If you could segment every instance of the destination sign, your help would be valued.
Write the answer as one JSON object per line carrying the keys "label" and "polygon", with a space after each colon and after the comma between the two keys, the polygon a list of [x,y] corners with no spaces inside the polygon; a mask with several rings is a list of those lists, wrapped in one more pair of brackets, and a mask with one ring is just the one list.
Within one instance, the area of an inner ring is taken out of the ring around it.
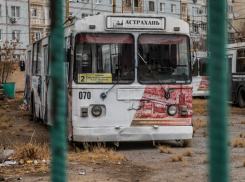
{"label": "destination sign", "polygon": [[165,18],[163,17],[158,18],[154,17],[120,17],[108,16],[107,19],[107,28],[112,29],[155,29],[164,30],[165,28]]}
{"label": "destination sign", "polygon": [[101,74],[78,74],[78,83],[112,83],[112,74],[110,73],[105,73]]}

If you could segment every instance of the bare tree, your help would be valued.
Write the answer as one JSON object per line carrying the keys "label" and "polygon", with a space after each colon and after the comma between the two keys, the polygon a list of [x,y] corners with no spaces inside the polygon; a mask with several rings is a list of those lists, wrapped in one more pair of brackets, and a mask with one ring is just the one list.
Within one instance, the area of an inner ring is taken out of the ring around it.
{"label": "bare tree", "polygon": [[18,65],[18,61],[19,61],[17,57],[16,52],[17,49],[22,43],[17,40],[13,40],[15,41],[5,41],[5,44],[4,42],[3,47],[0,46],[0,83],[6,83],[7,80],[9,75],[10,75],[16,70]]}

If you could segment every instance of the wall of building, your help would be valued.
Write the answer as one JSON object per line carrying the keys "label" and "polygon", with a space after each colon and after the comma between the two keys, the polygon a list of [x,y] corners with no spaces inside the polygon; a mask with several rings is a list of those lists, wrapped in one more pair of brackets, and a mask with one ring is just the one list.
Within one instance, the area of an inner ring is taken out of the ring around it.
{"label": "wall of building", "polygon": [[242,37],[245,38],[245,31],[244,33],[245,27],[245,19],[241,19],[244,18],[245,18],[245,4],[244,0],[236,0],[233,4],[234,8],[234,12],[238,12],[239,14],[239,16],[234,19],[238,18],[236,19],[238,20],[234,20],[234,25],[235,29],[240,33],[235,33],[234,39],[235,37],[236,42],[241,40],[238,39]]}

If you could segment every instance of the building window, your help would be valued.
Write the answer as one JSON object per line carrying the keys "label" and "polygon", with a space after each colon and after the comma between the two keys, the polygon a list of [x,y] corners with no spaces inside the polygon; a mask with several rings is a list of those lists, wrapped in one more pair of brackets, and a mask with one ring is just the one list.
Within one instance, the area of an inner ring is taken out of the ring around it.
{"label": "building window", "polygon": [[192,15],[197,15],[195,16],[199,15],[199,9],[195,7],[193,7],[192,10]]}
{"label": "building window", "polygon": [[0,18],[2,15],[2,7],[0,3]]}
{"label": "building window", "polygon": [[172,4],[171,5],[171,13],[176,13],[176,5]]}
{"label": "building window", "polygon": [[161,12],[165,12],[165,3],[160,3],[160,10]]}
{"label": "building window", "polygon": [[69,12],[69,17],[72,17],[73,16],[73,12]]}
{"label": "building window", "polygon": [[113,3],[113,0],[110,0],[110,4],[112,7]]}
{"label": "building window", "polygon": [[149,11],[154,11],[154,2],[153,1],[149,1]]}
{"label": "building window", "polygon": [[16,30],[12,31],[12,40],[16,40],[16,39],[20,41],[20,31],[19,30]]}
{"label": "building window", "polygon": [[193,23],[192,29],[192,33],[193,33],[197,34],[198,32],[198,25],[194,24]]}
{"label": "building window", "polygon": [[182,6],[182,13],[185,13],[186,11],[186,7],[184,6]]}
{"label": "building window", "polygon": [[234,11],[234,7],[231,5],[228,6],[228,11],[229,13],[233,13]]}
{"label": "building window", "polygon": [[131,0],[126,0],[126,4],[127,6],[131,6]]}
{"label": "building window", "polygon": [[138,7],[138,0],[134,0],[134,7]]}
{"label": "building window", "polygon": [[20,7],[12,6],[11,9],[11,13],[12,17],[20,17]]}
{"label": "building window", "polygon": [[101,4],[102,2],[102,0],[95,0],[95,4]]}
{"label": "building window", "polygon": [[0,30],[0,41],[2,41],[2,30]]}
{"label": "building window", "polygon": [[31,9],[31,16],[35,16],[36,18],[37,14],[37,9]]}
{"label": "building window", "polygon": [[83,0],[80,2],[85,3],[89,3],[89,0]]}
{"label": "building window", "polygon": [[205,15],[207,14],[207,8],[208,7],[204,6],[202,8],[202,14]]}
{"label": "building window", "polygon": [[19,62],[20,60],[20,55],[15,55],[15,56],[18,60]]}
{"label": "building window", "polygon": [[202,26],[202,31],[207,31],[207,24],[203,23]]}
{"label": "building window", "polygon": [[41,32],[35,32],[34,34],[35,36],[35,40],[39,40],[41,37]]}

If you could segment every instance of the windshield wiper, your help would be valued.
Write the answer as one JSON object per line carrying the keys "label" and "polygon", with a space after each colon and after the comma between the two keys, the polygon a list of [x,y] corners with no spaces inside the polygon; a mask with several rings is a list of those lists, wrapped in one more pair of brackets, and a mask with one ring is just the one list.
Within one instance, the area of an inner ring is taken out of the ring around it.
{"label": "windshield wiper", "polygon": [[109,88],[107,92],[102,92],[100,95],[100,97],[103,101],[107,96],[107,95],[112,89],[112,87],[113,89],[115,85],[119,83],[120,80],[121,82],[121,79],[127,75],[134,67],[135,69],[135,66],[134,66],[130,68],[128,72],[121,77],[110,89]]}
{"label": "windshield wiper", "polygon": [[164,92],[164,97],[168,100],[170,97],[170,93],[164,89],[162,85],[155,75],[151,68],[147,65],[147,63],[144,59],[140,54],[138,51],[138,56],[140,57],[147,67],[151,72],[152,73],[154,77],[158,82],[161,86],[161,87]]}

